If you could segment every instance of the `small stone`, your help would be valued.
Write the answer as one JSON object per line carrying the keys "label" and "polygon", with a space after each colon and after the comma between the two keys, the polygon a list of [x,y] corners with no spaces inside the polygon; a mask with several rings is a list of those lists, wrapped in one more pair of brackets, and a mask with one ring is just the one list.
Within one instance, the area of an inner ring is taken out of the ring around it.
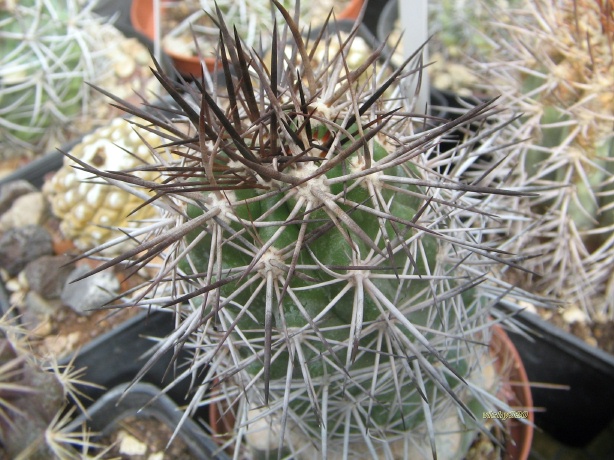
{"label": "small stone", "polygon": [[58,299],[46,299],[38,293],[34,291],[30,291],[26,294],[24,303],[27,309],[38,317],[43,318],[46,316],[55,316],[56,314],[63,306],[62,302]]}
{"label": "small stone", "polygon": [[534,304],[531,303],[527,301],[521,300],[519,301],[518,302],[518,306],[522,308],[524,312],[529,312],[535,314],[537,314],[537,310]]}
{"label": "small stone", "polygon": [[120,441],[119,450],[121,454],[133,456],[140,455],[145,455],[147,451],[147,445],[123,430],[118,433],[118,437]]}
{"label": "small stone", "polygon": [[27,281],[25,278],[25,273],[22,277],[20,271],[20,276],[8,279],[5,283],[5,288],[10,292],[17,292],[25,289],[26,290],[30,288],[27,285]]}
{"label": "small stone", "polygon": [[79,314],[84,315],[89,315],[91,311],[104,305],[115,297],[116,293],[119,289],[120,285],[119,281],[113,273],[104,271],[72,283],[72,281],[89,273],[90,269],[86,266],[80,266],[73,270],[68,277],[61,294],[61,298],[64,304],[72,309]]}
{"label": "small stone", "polygon": [[35,187],[26,180],[15,180],[1,186],[0,189],[0,215],[10,209],[14,201],[20,196],[37,191]]}
{"label": "small stone", "polygon": [[39,294],[45,299],[56,299],[60,297],[64,286],[69,275],[74,269],[74,264],[70,264],[70,257],[50,255],[41,257],[29,263],[25,269],[25,275],[27,283],[31,290]]}
{"label": "small stone", "polygon": [[568,308],[563,311],[562,316],[564,320],[567,324],[572,324],[577,322],[582,324],[586,323],[588,319],[586,313],[576,306],[573,306]]}
{"label": "small stone", "polygon": [[52,321],[47,317],[37,324],[32,330],[33,335],[39,337],[46,337],[54,332],[54,327]]}
{"label": "small stone", "polygon": [[53,251],[52,238],[48,231],[37,225],[31,225],[19,228],[10,229],[0,237],[0,265],[7,271],[10,276],[16,276],[30,262],[45,255],[50,255]]}
{"label": "small stone", "polygon": [[586,337],[585,339],[585,343],[586,343],[590,346],[597,348],[598,346],[598,341],[593,337]]}
{"label": "small stone", "polygon": [[131,76],[134,72],[136,68],[136,65],[133,59],[129,56],[124,54],[125,58],[114,64],[114,70],[116,75],[121,78],[127,78]]}
{"label": "small stone", "polygon": [[80,340],[82,334],[77,330],[66,335],[58,335],[56,334],[48,336],[43,339],[44,348],[49,355],[56,356],[65,356],[73,352],[77,346]]}
{"label": "small stone", "polygon": [[10,209],[5,212],[0,218],[0,231],[6,231],[10,229],[22,227],[30,225],[37,225],[42,223],[48,212],[48,204],[42,193],[37,191],[20,196],[15,199]]}

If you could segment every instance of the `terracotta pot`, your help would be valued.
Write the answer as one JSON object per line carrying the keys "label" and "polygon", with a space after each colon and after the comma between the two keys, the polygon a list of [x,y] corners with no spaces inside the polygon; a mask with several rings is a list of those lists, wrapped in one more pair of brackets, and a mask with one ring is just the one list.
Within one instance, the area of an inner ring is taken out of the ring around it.
{"label": "terracotta pot", "polygon": [[[230,434],[234,430],[235,420],[234,414],[232,410],[228,410],[228,407],[222,402],[217,403],[213,403],[208,406],[209,424],[212,433],[212,437],[215,442],[221,445],[230,438]],[[212,384],[211,391],[212,395],[219,391],[218,388],[219,381],[215,379]]]}
{"label": "terracotta pot", "polygon": [[523,411],[528,414],[524,421],[517,419],[507,419],[506,425],[510,438],[506,444],[507,459],[514,460],[524,460],[528,459],[532,443],[534,417],[532,395],[527,374],[519,354],[514,345],[504,330],[499,326],[494,326],[490,346],[491,354],[496,357],[495,366],[503,381],[503,386],[498,397],[506,401],[512,410]]}
{"label": "terracotta pot", "polygon": [[[130,15],[131,21],[134,29],[153,40],[154,38],[154,14],[153,10],[154,0],[133,0]],[[186,76],[192,75],[196,77],[202,75],[201,60],[196,56],[187,56],[182,54],[176,53],[171,49],[165,48],[164,50],[167,55],[171,57],[176,68],[180,73]],[[337,19],[356,19],[361,11],[365,0],[351,0],[346,7],[337,17]],[[209,71],[214,71],[216,64],[216,59],[211,57],[204,57],[204,63]],[[162,5],[165,0],[161,0]]]}

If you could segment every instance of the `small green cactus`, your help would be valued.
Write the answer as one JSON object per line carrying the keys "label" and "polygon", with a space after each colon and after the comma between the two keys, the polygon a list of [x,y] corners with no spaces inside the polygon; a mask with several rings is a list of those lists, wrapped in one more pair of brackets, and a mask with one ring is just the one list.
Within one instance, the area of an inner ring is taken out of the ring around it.
{"label": "small green cactus", "polygon": [[92,12],[97,2],[78,0],[23,0],[18,2],[0,1],[0,158],[37,155],[56,148],[59,144],[72,140],[112,117],[112,109],[85,83],[93,83],[118,91],[129,77],[133,77],[129,84],[130,92],[140,86],[140,91],[150,91],[148,86],[133,75],[135,64],[147,64],[149,56],[144,45],[133,46],[137,39],[127,39],[114,26]]}
{"label": "small green cactus", "polygon": [[[73,157],[83,170],[124,187],[152,189],[165,212],[158,222],[132,235],[141,244],[95,268],[95,272],[123,263],[136,268],[159,256],[159,272],[128,304],[177,310],[177,330],[156,345],[147,369],[159,356],[181,345],[193,350],[193,361],[176,379],[193,378],[195,386],[188,413],[201,404],[217,404],[235,416],[236,424],[227,443],[241,453],[249,444],[253,449],[294,458],[416,458],[437,453],[443,458],[462,458],[476,430],[482,429],[481,410],[496,406],[496,379],[479,378],[489,367],[489,296],[498,296],[481,285],[493,283],[490,264],[515,261],[486,238],[489,200],[496,195],[519,195],[497,187],[489,173],[505,153],[490,148],[508,121],[488,124],[489,103],[474,108],[454,121],[433,127],[410,111],[414,102],[401,84],[417,74],[407,70],[419,60],[410,60],[394,72],[379,72],[380,47],[354,70],[345,61],[356,34],[342,41],[339,35],[325,31],[306,46],[298,26],[282,6],[273,1],[284,17],[283,32],[273,27],[271,59],[265,61],[233,38],[222,19],[221,57],[227,81],[219,87],[206,78],[194,85],[178,85],[158,69],[156,75],[175,102],[166,112],[144,110],[106,93],[168,141],[160,149],[171,149],[178,158],[167,164],[154,154],[148,164],[129,172],[105,171]],[[455,129],[480,120],[486,128],[445,154],[438,143]],[[141,180],[133,172],[139,170],[160,172],[162,182]],[[340,50],[314,65],[317,46]],[[485,161],[478,169],[469,166],[481,157]]]}
{"label": "small green cactus", "polygon": [[[525,113],[518,126],[518,137],[530,140],[520,146],[515,154],[520,165],[513,177],[514,186],[531,188],[539,192],[540,197],[501,203],[503,207],[517,211],[520,217],[512,228],[515,245],[508,246],[511,250],[522,247],[527,255],[534,256],[525,265],[542,276],[527,278],[527,285],[543,294],[552,295],[571,306],[583,310],[589,318],[596,321],[614,318],[614,288],[610,271],[614,260],[614,123],[614,20],[611,2],[598,0],[525,0],[514,12],[512,24],[500,25],[500,36],[493,36],[500,46],[485,65],[491,91],[500,91],[513,107]],[[489,22],[496,26],[500,12],[494,10]]]}

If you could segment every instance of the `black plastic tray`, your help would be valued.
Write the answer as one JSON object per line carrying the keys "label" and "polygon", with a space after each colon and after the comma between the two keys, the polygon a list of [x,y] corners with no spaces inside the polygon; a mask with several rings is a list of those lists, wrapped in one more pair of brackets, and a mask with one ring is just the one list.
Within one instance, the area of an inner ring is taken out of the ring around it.
{"label": "black plastic tray", "polygon": [[[535,425],[563,444],[575,447],[584,447],[609,425],[614,419],[614,356],[602,350],[588,345],[576,337],[545,321],[533,313],[520,312],[513,317],[521,327],[526,330],[527,334],[508,332],[522,358],[529,380],[532,385],[532,393],[535,409]],[[509,314],[510,309],[501,306],[502,310]]]}

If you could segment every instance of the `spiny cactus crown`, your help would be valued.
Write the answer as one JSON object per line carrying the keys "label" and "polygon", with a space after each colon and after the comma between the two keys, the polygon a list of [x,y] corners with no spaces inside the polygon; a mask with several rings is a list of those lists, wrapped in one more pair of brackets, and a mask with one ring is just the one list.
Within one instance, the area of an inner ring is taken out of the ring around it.
{"label": "spiny cactus crown", "polygon": [[[166,212],[159,221],[131,234],[141,244],[102,264],[95,272],[121,263],[134,270],[157,259],[160,274],[144,285],[125,304],[176,309],[177,330],[158,344],[144,371],[161,355],[179,345],[191,348],[194,354],[191,366],[176,377],[198,380],[189,411],[203,402],[217,403],[236,416],[236,426],[229,442],[238,450],[262,422],[271,429],[272,442],[262,448],[283,451],[296,458],[311,447],[324,456],[337,450],[352,458],[402,455],[410,459],[415,450],[435,451],[438,423],[453,419],[461,451],[461,433],[480,424],[473,414],[480,407],[495,404],[485,388],[470,382],[489,360],[487,305],[476,286],[489,278],[489,265],[506,259],[506,254],[485,241],[483,231],[490,216],[476,204],[498,194],[517,194],[490,186],[493,165],[468,167],[482,156],[497,157],[489,142],[508,121],[490,125],[486,121],[491,103],[481,104],[455,120],[432,128],[430,119],[412,114],[412,97],[405,94],[403,82],[419,76],[419,51],[395,71],[380,67],[383,46],[373,52],[358,68],[346,66],[356,30],[345,38],[325,27],[318,36],[304,37],[286,10],[274,2],[284,16],[284,28],[273,28],[270,60],[265,60],[228,31],[221,16],[220,65],[224,72],[224,84],[215,84],[206,72],[202,81],[177,83],[157,69],[155,73],[174,101],[170,109],[154,103],[142,109],[107,94],[146,122],[140,125],[169,140],[164,146],[152,146],[152,160],[136,170],[158,171],[162,181],[142,180],[130,171],[102,171],[74,157],[81,168],[99,177],[156,192],[150,202]],[[438,151],[440,139],[472,122],[485,125],[484,131],[446,153]],[[158,149],[171,149],[179,160],[166,162]],[[311,58],[322,48],[334,50],[315,64]],[[417,438],[429,439],[425,447]]]}

